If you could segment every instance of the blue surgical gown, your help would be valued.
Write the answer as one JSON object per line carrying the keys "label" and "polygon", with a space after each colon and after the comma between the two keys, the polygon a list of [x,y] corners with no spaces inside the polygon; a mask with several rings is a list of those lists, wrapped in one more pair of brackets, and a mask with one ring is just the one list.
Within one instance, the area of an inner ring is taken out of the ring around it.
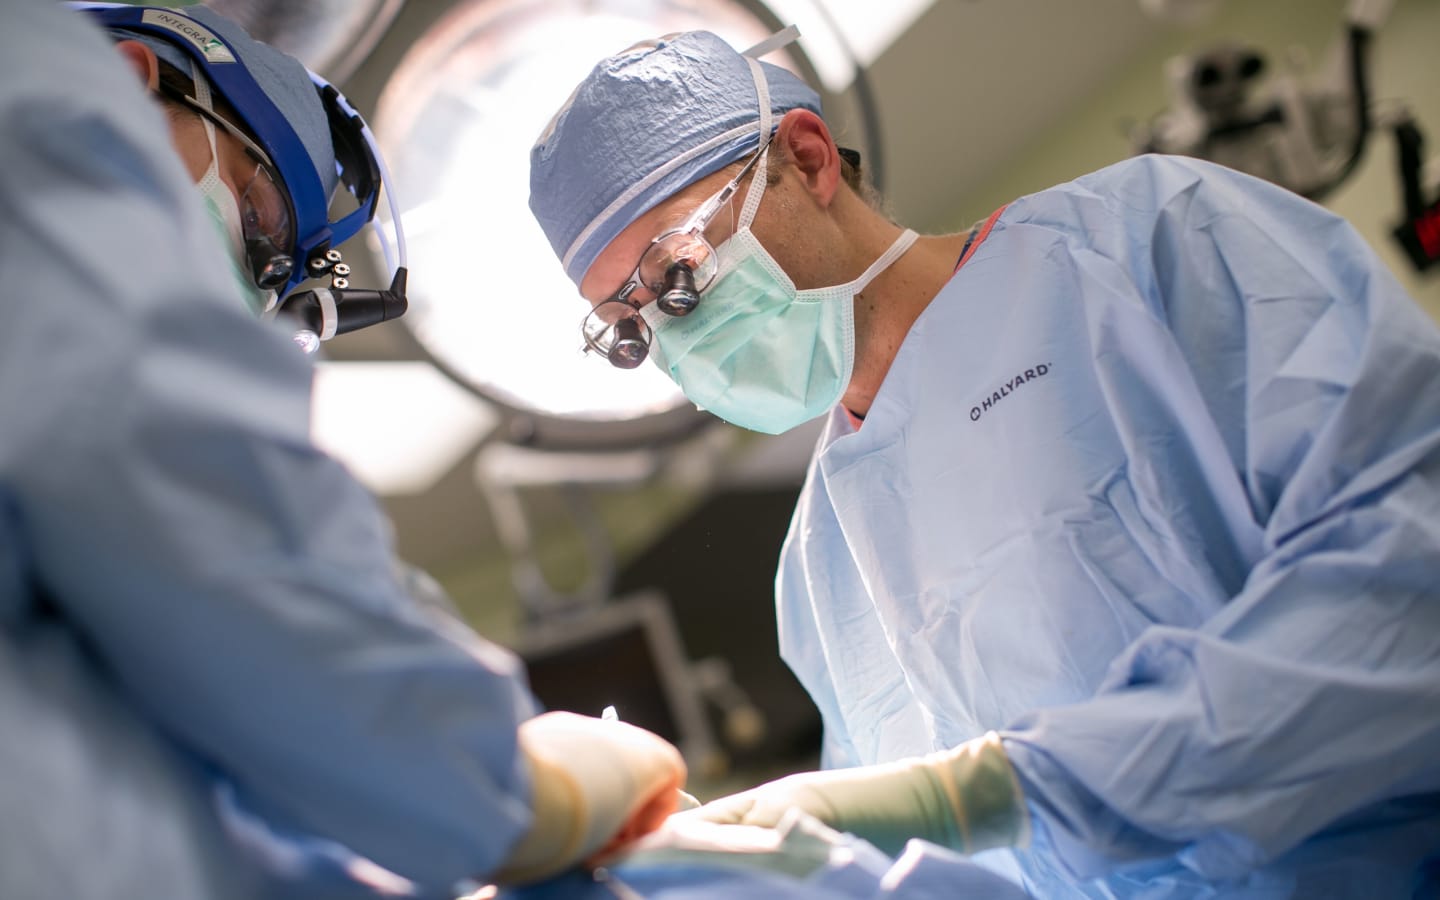
{"label": "blue surgical gown", "polygon": [[777,600],[782,653],[823,712],[827,766],[868,764],[956,745],[991,729],[999,731],[1023,786],[1036,837],[1013,861],[1037,897],[1412,897],[1440,890],[1440,335],[1353,230],[1323,209],[1266,183],[1195,159],[1139,157],[1008,205],[912,328],[860,428],[840,409],[827,421],[782,553]]}
{"label": "blue surgical gown", "polygon": [[[529,825],[528,776],[515,747],[516,724],[535,710],[515,658],[408,599],[397,577],[386,520],[371,496],[308,439],[311,365],[280,332],[252,319],[236,291],[216,232],[170,145],[164,116],[98,29],[49,0],[7,0],[0,12],[0,896],[8,900],[95,897],[148,898],[277,897],[286,894],[285,851],[304,842],[271,844],[264,863],[247,842],[263,832],[322,839],[417,883],[426,896],[447,896],[456,880],[490,872]],[[295,882],[297,896],[322,897],[348,890],[342,882],[308,887]]]}

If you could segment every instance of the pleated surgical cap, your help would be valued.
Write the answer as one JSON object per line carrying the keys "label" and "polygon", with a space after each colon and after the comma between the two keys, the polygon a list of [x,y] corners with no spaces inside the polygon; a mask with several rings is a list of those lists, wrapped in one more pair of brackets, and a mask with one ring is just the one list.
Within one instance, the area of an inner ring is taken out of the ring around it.
{"label": "pleated surgical cap", "polygon": [[[327,197],[335,190],[338,178],[328,118],[308,71],[298,60],[266,44],[255,40],[237,23],[203,6],[191,5],[166,10],[190,18],[217,34],[231,47],[236,58],[299,137],[318,173]],[[152,33],[116,28],[111,31],[116,38],[132,39],[145,43],[161,58],[189,77],[192,73],[191,56],[169,40]],[[257,131],[254,124],[246,122],[245,126],[252,132]]]}
{"label": "pleated surgical cap", "polygon": [[[531,151],[530,207],[569,277],[578,285],[597,257],[617,235],[647,211],[690,184],[759,149],[760,106],[751,61],[713,33],[693,30],[638,44],[597,64],[551,121]],[[764,62],[758,64],[768,87],[772,129],[782,114],[798,107],[821,113],[820,96],[792,72]]]}

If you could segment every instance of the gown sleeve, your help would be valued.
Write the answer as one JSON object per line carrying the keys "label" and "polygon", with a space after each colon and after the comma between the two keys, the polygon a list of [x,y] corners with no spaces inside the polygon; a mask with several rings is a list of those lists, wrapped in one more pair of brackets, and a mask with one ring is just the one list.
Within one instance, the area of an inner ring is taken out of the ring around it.
{"label": "gown sleeve", "polygon": [[169,144],[166,122],[101,35],[58,4],[26,1],[6,10],[0,89],[0,250],[5,295],[0,303],[0,505],[23,528],[25,577],[82,639],[140,713],[181,747],[288,822],[326,836],[423,885],[444,887],[494,869],[530,822],[528,773],[516,751],[516,725],[535,710],[514,657],[412,602],[397,577],[387,523],[373,497],[308,439],[310,364],[279,331],[251,318],[233,283],[214,228]]}
{"label": "gown sleeve", "polygon": [[1036,822],[1038,835],[1076,875],[1096,875],[1128,860],[1172,856],[1206,878],[1239,878],[1330,826],[1390,804],[1392,821],[1405,818],[1404,806],[1440,789],[1440,335],[1353,230],[1342,220],[1269,184],[1195,161],[1152,158],[1107,183],[1105,175],[1076,189],[1111,196],[1112,221],[1087,223],[1092,234],[1108,234],[1085,252],[1107,269],[1108,286],[1128,284],[1134,300],[1167,324],[1196,386],[1211,402],[1212,420],[1192,427],[1219,429],[1255,516],[1254,559],[1239,591],[1199,628],[1150,627],[1112,663],[1104,686],[1087,702],[1040,710],[1015,720],[1003,736]]}

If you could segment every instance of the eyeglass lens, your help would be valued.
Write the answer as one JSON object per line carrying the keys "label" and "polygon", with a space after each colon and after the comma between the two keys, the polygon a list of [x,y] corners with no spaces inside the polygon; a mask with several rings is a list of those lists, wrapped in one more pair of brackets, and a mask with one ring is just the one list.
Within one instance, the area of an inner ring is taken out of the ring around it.
{"label": "eyeglass lens", "polygon": [[242,193],[240,204],[243,238],[255,282],[261,289],[279,289],[290,279],[295,262],[287,249],[293,245],[293,233],[287,207],[280,189],[263,163],[258,163]]}
{"label": "eyeglass lens", "polygon": [[623,300],[607,300],[595,306],[582,322],[582,330],[585,340],[584,350],[602,355],[618,368],[635,368],[646,358],[651,337],[650,327],[640,316],[636,308]]}
{"label": "eyeglass lens", "polygon": [[714,250],[702,233],[691,231],[664,234],[649,246],[640,261],[638,269],[639,280],[654,296],[659,296],[668,285],[672,268],[677,264],[682,265],[691,272],[697,292],[705,289],[713,279],[717,268],[717,258]]}
{"label": "eyeglass lens", "polygon": [[263,163],[257,163],[250,179],[243,190],[240,203],[243,226],[249,236],[262,236],[278,247],[288,246],[293,235],[287,207],[282,191]]}

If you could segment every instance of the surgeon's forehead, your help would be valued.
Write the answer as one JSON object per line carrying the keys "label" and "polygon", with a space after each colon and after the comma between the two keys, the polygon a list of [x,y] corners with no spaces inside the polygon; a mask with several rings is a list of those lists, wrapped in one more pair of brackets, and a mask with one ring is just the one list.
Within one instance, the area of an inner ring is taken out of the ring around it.
{"label": "surgeon's forehead", "polygon": [[687,211],[681,204],[683,192],[669,198],[643,214],[619,233],[596,257],[580,284],[580,294],[593,304],[613,295],[633,272],[641,255],[655,237],[684,221]]}
{"label": "surgeon's forehead", "polygon": [[644,213],[617,235],[596,258],[580,285],[580,294],[593,303],[611,297],[633,272],[642,254],[654,238],[681,225],[711,194],[720,189],[733,174],[728,166],[718,172],[710,174],[675,193]]}

